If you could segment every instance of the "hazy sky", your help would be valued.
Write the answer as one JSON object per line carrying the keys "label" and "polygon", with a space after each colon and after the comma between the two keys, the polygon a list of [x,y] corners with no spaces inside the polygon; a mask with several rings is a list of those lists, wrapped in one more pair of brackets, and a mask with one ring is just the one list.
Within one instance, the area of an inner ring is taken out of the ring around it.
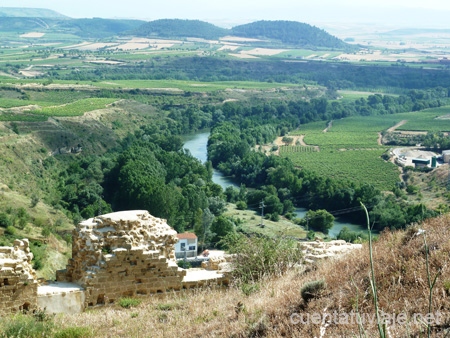
{"label": "hazy sky", "polygon": [[450,1],[446,0],[318,0],[311,1],[299,0],[134,0],[119,1],[114,0],[0,0],[0,6],[7,7],[28,7],[52,9],[71,17],[136,18],[144,19],[175,18],[199,19],[228,25],[262,19],[278,19],[295,20],[312,23],[323,22],[349,22],[389,24],[407,26],[446,26],[450,29],[449,21],[450,13]]}

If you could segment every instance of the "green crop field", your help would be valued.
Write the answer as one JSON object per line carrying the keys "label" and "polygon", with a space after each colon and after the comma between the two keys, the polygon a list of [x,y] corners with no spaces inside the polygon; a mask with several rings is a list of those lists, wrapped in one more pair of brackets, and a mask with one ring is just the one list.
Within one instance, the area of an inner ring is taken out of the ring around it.
{"label": "green crop field", "polygon": [[[421,131],[441,132],[439,131],[450,131],[450,117],[445,119],[441,118],[450,115],[450,106],[445,106],[447,107],[442,107],[423,110],[423,111],[414,112],[403,114],[397,114],[402,117],[402,120],[406,120],[408,121],[403,125],[396,129],[398,130]],[[442,117],[438,119],[438,117]]]}
{"label": "green crop field", "polygon": [[318,150],[314,147],[312,146],[308,146],[288,145],[282,145],[284,146],[280,146],[279,150],[280,154],[283,153],[294,153],[311,152],[315,152]]}
{"label": "green crop field", "polygon": [[104,98],[91,98],[87,99],[83,99],[75,102],[60,106],[46,107],[40,110],[35,110],[30,112],[38,115],[53,116],[78,116],[82,115],[86,112],[104,108],[108,104],[114,103],[118,99]]}
{"label": "green crop field", "polygon": [[26,106],[31,105],[47,106],[52,105],[50,102],[38,101],[33,101],[17,99],[10,99],[0,98],[0,107],[3,108],[9,108]]}
{"label": "green crop field", "polygon": [[395,165],[385,161],[380,157],[388,148],[377,143],[378,133],[384,131],[402,121],[407,120],[405,124],[397,128],[397,130],[412,130],[436,132],[443,131],[450,131],[450,119],[435,119],[439,117],[450,115],[450,106],[414,112],[388,115],[372,116],[355,116],[332,121],[332,125],[327,132],[323,132],[328,125],[328,122],[316,122],[304,125],[291,134],[300,135],[305,135],[304,140],[306,144],[319,146],[321,152],[294,152],[280,151],[280,155],[292,159],[295,165],[305,169],[314,171],[324,176],[343,179],[350,178],[361,183],[370,183],[382,190],[390,190],[399,179],[399,172]]}
{"label": "green crop field", "polygon": [[391,190],[399,179],[399,172],[396,166],[389,162],[384,161],[380,156],[384,153],[384,149],[378,150],[353,150],[341,151],[327,150],[318,152],[304,153],[284,153],[280,156],[288,157],[293,161],[295,165],[307,170],[313,171],[323,176],[338,179],[350,179],[359,183],[369,183],[382,190]]}

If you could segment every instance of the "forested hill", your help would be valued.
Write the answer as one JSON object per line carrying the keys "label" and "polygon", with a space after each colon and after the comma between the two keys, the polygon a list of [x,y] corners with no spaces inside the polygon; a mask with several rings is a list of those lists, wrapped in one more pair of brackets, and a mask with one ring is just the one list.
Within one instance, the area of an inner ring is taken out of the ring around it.
{"label": "forested hill", "polygon": [[93,18],[91,19],[73,19],[62,22],[59,28],[70,31],[71,33],[84,38],[102,38],[120,34],[134,29],[146,21],[136,20],[110,19]]}
{"label": "forested hill", "polygon": [[305,23],[290,21],[259,21],[234,27],[233,26],[232,33],[233,35],[243,37],[265,39],[273,39],[281,41],[282,43],[300,46],[338,48],[347,48],[350,46],[338,38],[331,35],[323,30]]}
{"label": "forested hill", "polygon": [[67,17],[55,11],[47,9],[35,8],[29,8],[7,7],[0,7],[0,17],[23,17],[46,18],[67,18]]}
{"label": "forested hill", "polygon": [[153,21],[144,24],[132,31],[131,34],[146,37],[152,37],[156,36],[161,37],[191,37],[209,39],[217,39],[230,33],[230,31],[226,29],[218,27],[212,24],[198,20],[165,19],[161,19]]}

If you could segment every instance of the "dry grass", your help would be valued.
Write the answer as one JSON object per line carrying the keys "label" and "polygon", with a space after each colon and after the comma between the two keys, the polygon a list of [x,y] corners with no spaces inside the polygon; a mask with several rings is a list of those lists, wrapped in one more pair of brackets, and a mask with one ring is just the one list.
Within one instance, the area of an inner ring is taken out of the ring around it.
{"label": "dry grass", "polygon": [[[154,299],[145,300],[140,306],[132,309],[113,307],[93,310],[79,315],[67,315],[56,318],[57,326],[90,326],[98,337],[181,337],[256,337],[260,336],[269,337],[359,337],[357,325],[291,324],[290,317],[293,313],[306,314],[329,312],[349,313],[356,308],[356,290],[351,281],[352,276],[359,290],[359,309],[361,313],[373,314],[374,310],[369,281],[369,264],[367,244],[362,251],[351,253],[341,260],[329,261],[308,272],[293,270],[283,276],[262,283],[259,291],[246,297],[238,287],[225,290],[197,290],[192,293],[169,296],[162,300]],[[374,260],[379,306],[386,313],[406,313],[409,317],[414,313],[426,314],[428,310],[428,290],[423,237],[416,236],[417,228],[404,232],[385,232],[374,245]],[[432,335],[444,336],[443,331],[449,327],[449,294],[444,285],[450,281],[450,272],[448,268],[450,248],[450,217],[436,218],[424,224],[429,248],[431,276],[441,269],[433,295],[433,312],[439,311],[447,318],[443,327],[433,327]],[[327,286],[322,296],[305,304],[300,295],[300,288],[307,282],[324,278]],[[402,337],[419,336],[420,325],[409,324],[408,332],[406,326],[387,326],[390,337]],[[368,337],[377,336],[376,323],[363,326]]]}

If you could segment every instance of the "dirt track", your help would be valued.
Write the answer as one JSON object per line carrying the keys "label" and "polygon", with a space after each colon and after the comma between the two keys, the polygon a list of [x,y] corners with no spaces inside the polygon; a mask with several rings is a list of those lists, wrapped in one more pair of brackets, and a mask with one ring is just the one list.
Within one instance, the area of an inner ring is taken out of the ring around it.
{"label": "dirt track", "polygon": [[331,121],[327,124],[329,125],[321,132],[326,133],[332,126],[333,121]]}
{"label": "dirt track", "polygon": [[396,130],[399,127],[407,123],[407,120],[403,120],[401,121],[392,127],[386,130],[389,132],[392,132]]}

